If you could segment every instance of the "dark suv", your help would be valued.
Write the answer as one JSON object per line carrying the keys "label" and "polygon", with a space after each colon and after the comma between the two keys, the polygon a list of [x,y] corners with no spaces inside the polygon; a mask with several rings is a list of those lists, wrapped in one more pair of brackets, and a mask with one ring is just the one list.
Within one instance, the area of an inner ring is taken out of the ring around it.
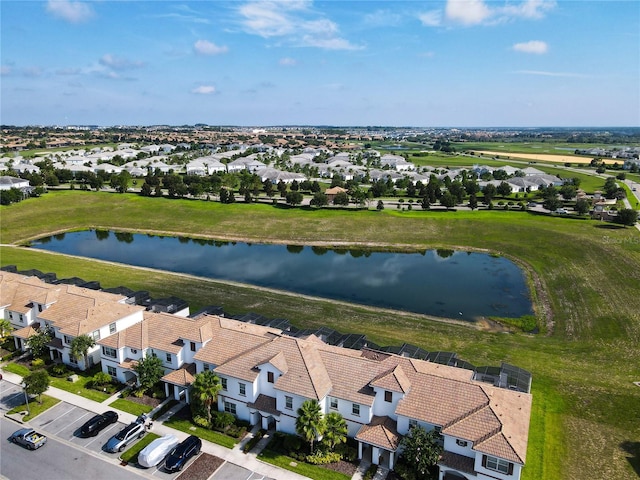
{"label": "dark suv", "polygon": [[192,435],[183,441],[170,452],[165,461],[164,468],[170,472],[174,472],[181,471],[190,458],[196,456],[200,451],[202,443],[199,437]]}
{"label": "dark suv", "polygon": [[118,418],[118,414],[113,411],[108,411],[103,414],[99,414],[93,417],[82,425],[80,429],[80,434],[84,437],[95,436],[102,430],[109,425],[117,422]]}

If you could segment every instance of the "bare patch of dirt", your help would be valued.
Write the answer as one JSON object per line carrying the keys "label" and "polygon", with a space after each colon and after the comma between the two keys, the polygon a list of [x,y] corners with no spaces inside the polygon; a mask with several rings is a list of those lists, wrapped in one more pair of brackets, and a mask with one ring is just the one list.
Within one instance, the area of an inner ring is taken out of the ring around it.
{"label": "bare patch of dirt", "polygon": [[344,474],[350,477],[355,473],[357,469],[357,465],[343,460],[325,465],[324,464],[324,468]]}
{"label": "bare patch of dirt", "polygon": [[161,399],[155,398],[145,395],[138,397],[130,395],[126,397],[126,400],[136,403],[152,407],[153,408],[157,407],[163,400]]}
{"label": "bare patch of dirt", "polygon": [[192,464],[177,477],[178,480],[206,480],[226,461],[218,457],[205,453],[201,453]]}

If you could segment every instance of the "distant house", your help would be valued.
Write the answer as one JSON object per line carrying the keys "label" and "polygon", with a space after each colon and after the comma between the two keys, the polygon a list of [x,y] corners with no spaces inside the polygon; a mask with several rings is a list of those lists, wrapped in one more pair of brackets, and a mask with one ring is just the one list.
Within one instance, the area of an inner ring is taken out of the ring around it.
{"label": "distant house", "polygon": [[9,176],[0,176],[0,190],[10,190],[11,188],[15,188],[26,192],[28,190],[29,192],[31,188],[30,186],[30,182],[27,180],[15,177]]}
{"label": "distant house", "polygon": [[328,202],[331,204],[337,195],[341,193],[345,193],[348,191],[347,190],[341,187],[337,186],[325,190],[325,192],[324,192],[328,199]]}

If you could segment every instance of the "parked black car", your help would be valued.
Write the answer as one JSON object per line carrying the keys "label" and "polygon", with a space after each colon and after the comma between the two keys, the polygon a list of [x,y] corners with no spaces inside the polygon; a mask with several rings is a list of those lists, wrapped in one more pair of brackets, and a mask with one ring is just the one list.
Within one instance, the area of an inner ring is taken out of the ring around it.
{"label": "parked black car", "polygon": [[164,466],[165,470],[172,472],[181,471],[190,458],[196,456],[200,452],[202,444],[201,440],[198,436],[191,435],[172,450],[166,458]]}
{"label": "parked black car", "polygon": [[80,433],[82,437],[96,436],[98,433],[109,425],[117,422],[118,418],[118,414],[113,411],[108,411],[103,414],[99,414],[93,417],[82,425],[80,429]]}

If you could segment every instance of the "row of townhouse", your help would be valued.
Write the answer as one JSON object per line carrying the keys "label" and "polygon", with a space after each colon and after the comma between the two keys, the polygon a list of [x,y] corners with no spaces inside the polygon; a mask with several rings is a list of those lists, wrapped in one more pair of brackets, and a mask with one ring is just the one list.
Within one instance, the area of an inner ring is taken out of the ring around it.
{"label": "row of townhouse", "polygon": [[440,480],[472,480],[519,479],[526,457],[531,401],[531,395],[474,380],[472,371],[368,349],[354,350],[328,345],[315,336],[296,338],[278,329],[251,324],[205,313],[192,318],[148,311],[141,307],[123,303],[124,297],[65,285],[49,285],[36,278],[1,272],[1,306],[5,317],[26,326],[13,332],[22,349],[34,324],[43,322],[54,329],[56,337],[50,346],[52,358],[84,368],[79,360],[64,355],[73,336],[90,332],[98,342],[92,358],[101,362],[102,370],[123,383],[136,381],[134,367],[140,359],[151,355],[161,359],[165,370],[162,380],[167,396],[189,403],[190,387],[198,373],[211,370],[220,378],[222,389],[218,397],[218,409],[268,429],[294,434],[298,408],[308,399],[319,401],[323,413],[338,411],[347,422],[349,435],[357,440],[359,457],[392,468],[400,451],[400,440],[415,426],[438,430],[445,450],[439,462]]}

